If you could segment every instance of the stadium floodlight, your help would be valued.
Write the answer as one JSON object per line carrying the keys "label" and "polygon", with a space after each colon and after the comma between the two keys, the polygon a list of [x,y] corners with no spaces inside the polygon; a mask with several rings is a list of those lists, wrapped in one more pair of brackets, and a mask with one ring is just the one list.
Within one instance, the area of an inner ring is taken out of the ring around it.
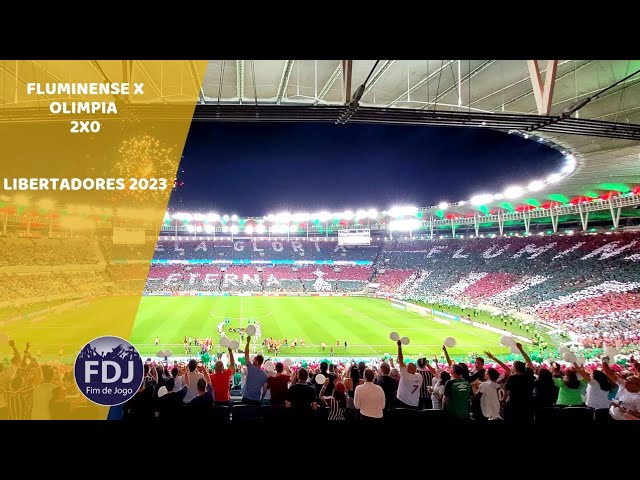
{"label": "stadium floodlight", "polygon": [[367,217],[367,213],[365,210],[361,209],[360,209],[356,211],[356,216],[358,219],[365,218]]}
{"label": "stadium floodlight", "polygon": [[221,218],[225,221],[228,221],[229,220],[229,216],[230,215],[226,214]]}
{"label": "stadium floodlight", "polygon": [[378,214],[377,210],[373,209],[369,209],[367,212],[367,216],[372,219],[373,219],[377,218]]}
{"label": "stadium floodlight", "polygon": [[331,217],[331,213],[326,211],[322,211],[313,215],[313,217],[318,219],[319,221],[324,222],[328,221]]}
{"label": "stadium floodlight", "polygon": [[507,188],[504,192],[504,194],[505,198],[510,199],[514,199],[520,197],[524,192],[524,188],[520,186],[512,186]]}
{"label": "stadium floodlight", "polygon": [[421,222],[416,219],[408,219],[404,220],[394,220],[389,223],[389,231],[410,231],[417,230],[421,227]]}
{"label": "stadium floodlight", "polygon": [[279,222],[283,223],[287,223],[291,221],[291,214],[288,212],[281,212],[276,215],[276,220]]}
{"label": "stadium floodlight", "polygon": [[233,234],[237,234],[239,230],[239,227],[237,225],[233,225],[229,227],[229,231]]}
{"label": "stadium floodlight", "polygon": [[296,222],[305,222],[309,220],[310,218],[310,214],[305,212],[301,213],[297,213],[292,215],[292,220]]}
{"label": "stadium floodlight", "polygon": [[441,210],[446,210],[448,208],[449,204],[446,202],[443,201],[438,204],[438,208]]}
{"label": "stadium floodlight", "polygon": [[205,233],[213,233],[215,229],[215,227],[209,224],[208,224],[204,226],[204,229]]}
{"label": "stadium floodlight", "polygon": [[493,199],[493,195],[489,194],[480,194],[473,196],[470,200],[472,205],[477,206],[483,205],[488,203],[492,201]]}
{"label": "stadium floodlight", "polygon": [[501,193],[497,193],[493,195],[493,200],[502,200],[504,197],[505,196]]}
{"label": "stadium floodlight", "polygon": [[528,190],[533,192],[542,190],[545,186],[544,182],[540,180],[534,180],[529,184],[527,188]]}
{"label": "stadium floodlight", "polygon": [[277,231],[281,233],[287,233],[289,230],[289,225],[287,224],[282,224],[278,226]]}
{"label": "stadium floodlight", "polygon": [[250,235],[254,233],[254,227],[252,225],[248,225],[244,227],[244,232]]}
{"label": "stadium floodlight", "polygon": [[229,232],[229,226],[227,225],[223,225],[222,228],[222,232],[227,233]]}
{"label": "stadium floodlight", "polygon": [[231,217],[232,222],[233,221],[237,221],[238,220],[238,216],[235,214],[234,213]]}
{"label": "stadium floodlight", "polygon": [[348,220],[352,219],[354,215],[352,211],[350,210],[345,210],[342,214],[342,218]]}
{"label": "stadium floodlight", "polygon": [[219,215],[215,213],[210,213],[206,215],[206,217],[207,221],[212,222],[216,222],[220,221],[220,215]]}
{"label": "stadium floodlight", "polygon": [[194,220],[198,221],[202,221],[206,219],[206,216],[203,214],[198,213],[193,215]]}
{"label": "stadium floodlight", "polygon": [[256,233],[260,234],[264,233],[265,229],[264,225],[262,224],[258,224],[255,229]]}
{"label": "stadium floodlight", "polygon": [[572,155],[568,155],[565,157],[567,161],[563,168],[562,167],[561,172],[564,174],[569,174],[573,172],[575,170],[577,163],[576,157]]}
{"label": "stadium floodlight", "polygon": [[196,229],[195,228],[193,225],[189,225],[187,226],[187,230],[190,234],[191,233],[195,232]]}
{"label": "stadium floodlight", "polygon": [[19,194],[14,196],[14,202],[18,205],[27,205],[31,202],[28,196],[23,194]]}
{"label": "stadium floodlight", "polygon": [[288,231],[291,233],[293,233],[297,232],[298,228],[297,225],[293,224],[292,223],[289,227]]}
{"label": "stadium floodlight", "polygon": [[552,183],[556,183],[562,179],[562,175],[561,175],[558,173],[553,173],[555,174],[551,174],[547,179],[547,183],[554,184]]}
{"label": "stadium floodlight", "polygon": [[394,206],[388,211],[389,215],[397,217],[400,216],[416,216],[418,211],[417,207],[413,206]]}
{"label": "stadium floodlight", "polygon": [[459,201],[458,204],[459,206],[463,206],[466,205],[467,202],[463,200],[461,201]]}
{"label": "stadium floodlight", "polygon": [[170,221],[171,219],[171,215],[167,212],[165,212],[164,219],[164,221]]}
{"label": "stadium floodlight", "polygon": [[53,200],[49,199],[41,199],[38,203],[39,208],[43,209],[44,210],[50,210],[54,208],[55,207],[55,203]]}

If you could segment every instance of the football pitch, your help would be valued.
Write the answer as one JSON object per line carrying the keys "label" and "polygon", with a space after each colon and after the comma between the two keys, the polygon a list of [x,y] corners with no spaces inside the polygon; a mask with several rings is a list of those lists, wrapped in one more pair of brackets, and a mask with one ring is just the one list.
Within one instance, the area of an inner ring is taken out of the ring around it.
{"label": "football pitch", "polygon": [[[442,356],[442,344],[446,337],[454,337],[458,344],[449,350],[452,355],[465,355],[472,352],[481,353],[488,349],[493,353],[508,353],[509,349],[500,344],[501,335],[453,320],[448,325],[438,322],[434,318],[394,307],[387,300],[361,297],[259,297],[225,296],[221,297],[143,297],[131,335],[131,341],[144,356],[153,356],[160,350],[171,349],[174,356],[185,356],[183,337],[213,338],[215,351],[220,337],[216,326],[226,318],[231,322],[223,328],[227,337],[240,341],[239,334],[228,332],[229,328],[246,327],[250,319],[260,322],[263,336],[291,342],[298,338],[298,348],[281,347],[279,357],[329,357],[331,346],[336,357],[369,357],[390,354],[395,356],[398,348],[388,336],[393,330],[410,339],[410,344],[404,348],[405,354],[414,358],[421,354],[430,358]],[[197,357],[197,347],[193,347],[192,355]],[[159,346],[154,345],[155,337],[159,337]],[[260,339],[256,351],[261,351]],[[327,345],[324,351],[321,346],[323,342]],[[304,338],[304,346],[299,345]]]}

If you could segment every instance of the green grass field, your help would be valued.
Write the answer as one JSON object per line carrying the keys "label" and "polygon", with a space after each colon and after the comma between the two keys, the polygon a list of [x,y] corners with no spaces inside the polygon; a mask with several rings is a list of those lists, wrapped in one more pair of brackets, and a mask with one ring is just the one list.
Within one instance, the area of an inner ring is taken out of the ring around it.
{"label": "green grass field", "polygon": [[[449,351],[454,355],[465,355],[471,352],[483,352],[488,349],[496,353],[508,353],[508,349],[499,344],[500,335],[455,321],[449,326],[412,312],[395,308],[386,300],[358,297],[143,297],[131,336],[132,343],[145,355],[155,355],[158,350],[170,348],[175,355],[184,355],[183,336],[219,339],[216,325],[226,317],[231,319],[230,327],[247,327],[247,319],[255,319],[261,323],[263,336],[291,340],[296,337],[305,341],[305,347],[281,348],[280,356],[329,356],[329,347],[333,346],[337,357],[396,355],[396,346],[389,338],[390,332],[395,331],[412,341],[404,350],[409,356],[442,354],[441,346],[446,337],[454,337],[458,344]],[[239,339],[239,334],[227,333],[230,339]],[[156,336],[161,340],[158,347],[152,345]],[[327,343],[326,351],[322,351],[321,342]],[[348,341],[348,350],[344,349],[344,340]],[[340,347],[336,349],[336,340],[340,341]]]}
{"label": "green grass field", "polygon": [[[305,347],[281,348],[280,356],[301,357],[305,356],[328,357],[330,345],[334,347],[336,357],[381,356],[387,353],[395,355],[396,347],[389,337],[391,330],[410,338],[411,342],[404,350],[412,358],[421,353],[426,356],[441,355],[441,346],[444,339],[450,336],[457,340],[457,347],[449,349],[452,356],[462,356],[474,352],[481,353],[488,349],[497,354],[508,354],[510,350],[499,344],[500,335],[457,322],[447,326],[415,313],[395,308],[386,300],[359,297],[142,297],[133,330],[129,336],[131,326],[128,320],[138,304],[139,297],[103,298],[71,310],[41,318],[27,310],[21,320],[0,325],[0,333],[5,333],[22,345],[28,340],[33,344],[32,353],[45,352],[65,362],[73,362],[78,352],[74,346],[82,345],[95,337],[97,332],[130,338],[144,356],[153,356],[161,349],[172,349],[175,355],[184,355],[182,341],[184,336],[199,337],[209,336],[218,341],[217,324],[226,317],[230,318],[232,327],[246,327],[248,318],[254,318],[262,324],[263,335],[281,339],[305,338]],[[502,327],[499,320],[483,313],[476,319],[497,327]],[[0,359],[12,355],[8,345],[0,345]],[[460,315],[462,311],[452,306],[449,313]],[[156,336],[160,337],[160,344],[157,348],[153,343]],[[239,335],[226,332],[229,337],[239,339]],[[325,353],[321,348],[321,342],[325,342],[327,346]],[[514,325],[514,333],[525,334]],[[349,346],[345,353],[343,343],[346,339]],[[336,339],[340,341],[340,348],[335,348]],[[0,310],[0,316],[9,314]]]}

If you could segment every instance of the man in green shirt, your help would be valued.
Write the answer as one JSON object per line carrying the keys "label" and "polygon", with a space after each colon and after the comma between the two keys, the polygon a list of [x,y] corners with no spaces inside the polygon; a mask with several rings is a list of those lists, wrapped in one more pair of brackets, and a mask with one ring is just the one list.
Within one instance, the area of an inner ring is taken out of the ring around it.
{"label": "man in green shirt", "polygon": [[452,366],[452,379],[447,382],[445,386],[445,390],[443,400],[443,409],[450,418],[457,420],[469,420],[470,408],[470,399],[472,391],[471,384],[462,378],[464,371],[463,367],[457,363]]}

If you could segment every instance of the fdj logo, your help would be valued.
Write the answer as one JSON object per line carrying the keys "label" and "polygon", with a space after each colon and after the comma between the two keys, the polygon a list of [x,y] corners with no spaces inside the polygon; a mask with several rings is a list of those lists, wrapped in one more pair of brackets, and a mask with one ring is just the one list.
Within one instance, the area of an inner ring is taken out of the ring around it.
{"label": "fdj logo", "polygon": [[94,339],[82,348],[76,359],[74,372],[77,385],[83,395],[93,402],[101,405],[112,406],[121,404],[133,397],[142,384],[144,368],[142,360],[136,349],[127,341],[118,337],[106,336]]}

